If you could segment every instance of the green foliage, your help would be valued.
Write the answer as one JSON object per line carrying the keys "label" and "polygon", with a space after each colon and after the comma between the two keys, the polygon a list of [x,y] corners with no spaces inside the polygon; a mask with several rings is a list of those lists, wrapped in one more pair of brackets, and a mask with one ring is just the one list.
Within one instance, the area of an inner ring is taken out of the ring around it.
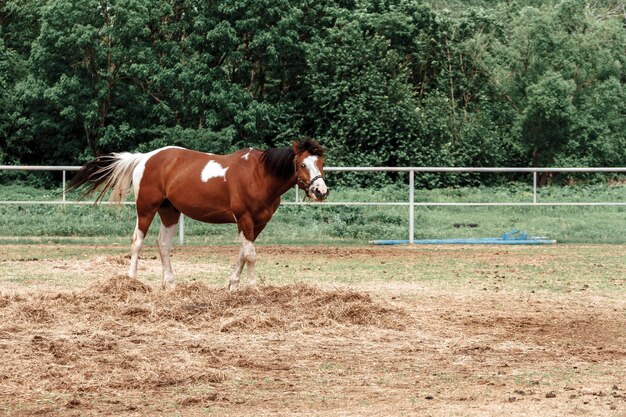
{"label": "green foliage", "polygon": [[579,0],[565,0],[550,8],[524,8],[514,17],[509,34],[493,50],[493,57],[499,64],[499,73],[496,78],[500,91],[514,110],[512,128],[534,166],[569,165],[623,165],[626,160],[624,144],[626,137],[624,114],[623,86],[626,58],[622,51],[626,36],[620,20],[611,18],[611,13],[605,14],[608,3],[595,3],[594,8]]}
{"label": "green foliage", "polygon": [[[134,0],[45,0],[7,0],[0,3],[0,163],[47,164],[76,164],[110,151],[147,150],[166,145],[178,145],[211,152],[228,152],[245,147],[281,146],[304,135],[314,136],[327,146],[329,165],[476,166],[624,165],[626,161],[626,109],[623,4],[609,0],[438,1],[390,0],[315,2],[308,0],[229,0],[221,2]],[[431,187],[493,183],[490,177],[475,175],[439,176],[425,175],[417,177],[418,186]],[[340,184],[381,185],[401,181],[405,176],[346,174],[336,180]]]}
{"label": "green foliage", "polygon": [[[319,139],[329,148],[329,157],[335,164],[359,166],[380,165],[407,165],[410,151],[405,145],[419,139],[414,133],[419,126],[416,116],[416,102],[407,81],[409,74],[399,54],[391,48],[390,41],[381,36],[368,36],[367,30],[369,15],[357,13],[356,18],[352,15],[339,17],[335,23],[323,36],[314,40],[308,49],[309,63],[311,70],[308,80],[311,90],[311,101],[317,113],[313,115],[316,122],[315,130],[323,133]],[[364,16],[364,22],[358,19]]]}
{"label": "green foliage", "polygon": [[536,83],[528,87],[526,92],[527,98],[527,105],[520,120],[521,136],[533,153],[533,166],[549,166],[554,159],[554,155],[560,151],[565,144],[570,121],[574,113],[574,108],[572,104],[572,97],[575,90],[575,85],[573,81],[563,79],[560,73],[546,72]]}

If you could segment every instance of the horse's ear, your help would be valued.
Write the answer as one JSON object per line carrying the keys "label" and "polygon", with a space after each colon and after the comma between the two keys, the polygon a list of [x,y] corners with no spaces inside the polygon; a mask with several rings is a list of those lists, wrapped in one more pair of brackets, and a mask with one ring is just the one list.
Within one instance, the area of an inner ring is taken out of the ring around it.
{"label": "horse's ear", "polygon": [[301,141],[293,141],[292,143],[293,149],[296,155],[300,154],[306,151],[313,155],[324,157],[324,149],[314,140],[310,138],[306,138]]}

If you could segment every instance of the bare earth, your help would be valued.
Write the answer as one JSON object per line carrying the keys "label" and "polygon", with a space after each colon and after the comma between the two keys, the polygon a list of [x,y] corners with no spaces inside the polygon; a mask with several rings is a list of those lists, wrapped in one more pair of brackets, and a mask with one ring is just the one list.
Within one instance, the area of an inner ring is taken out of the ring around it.
{"label": "bare earth", "polygon": [[626,293],[625,246],[525,248],[474,247],[470,248],[259,247],[260,290],[245,289],[231,294],[224,287],[238,247],[176,248],[173,263],[179,284],[174,291],[162,291],[158,283],[160,263],[153,248],[147,248],[140,269],[140,280],[126,279],[127,247],[34,246],[6,245],[0,258],[0,414],[11,416],[52,415],[70,416],[99,415],[257,415],[576,416],[626,416]]}

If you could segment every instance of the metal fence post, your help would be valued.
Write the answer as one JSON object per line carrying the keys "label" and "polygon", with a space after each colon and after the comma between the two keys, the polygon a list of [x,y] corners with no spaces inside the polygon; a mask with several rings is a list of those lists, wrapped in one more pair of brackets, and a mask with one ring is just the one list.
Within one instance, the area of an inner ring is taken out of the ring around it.
{"label": "metal fence post", "polygon": [[63,170],[62,173],[62,200],[64,204],[66,201],[66,170]]}
{"label": "metal fence post", "polygon": [[414,243],[414,208],[415,204],[414,197],[414,170],[410,170],[409,173],[409,243],[412,244]]}
{"label": "metal fence post", "polygon": [[537,202],[537,171],[533,171],[533,204],[536,204]]}
{"label": "metal fence post", "polygon": [[179,221],[179,242],[181,246],[183,246],[185,242],[184,229],[184,218],[185,218],[184,214],[181,213]]}

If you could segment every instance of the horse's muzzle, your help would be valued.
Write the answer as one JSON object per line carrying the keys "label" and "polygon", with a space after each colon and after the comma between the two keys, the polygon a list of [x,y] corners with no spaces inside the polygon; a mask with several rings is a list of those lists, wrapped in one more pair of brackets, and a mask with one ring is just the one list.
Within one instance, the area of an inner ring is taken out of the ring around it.
{"label": "horse's muzzle", "polygon": [[322,200],[326,199],[329,194],[329,190],[327,187],[325,191],[322,191],[318,188],[314,188],[313,190],[313,194],[318,201],[322,201]]}
{"label": "horse's muzzle", "polygon": [[329,194],[329,190],[326,185],[324,179],[322,175],[318,175],[311,180],[305,190],[309,198],[312,198],[317,201],[321,201],[325,199]]}

